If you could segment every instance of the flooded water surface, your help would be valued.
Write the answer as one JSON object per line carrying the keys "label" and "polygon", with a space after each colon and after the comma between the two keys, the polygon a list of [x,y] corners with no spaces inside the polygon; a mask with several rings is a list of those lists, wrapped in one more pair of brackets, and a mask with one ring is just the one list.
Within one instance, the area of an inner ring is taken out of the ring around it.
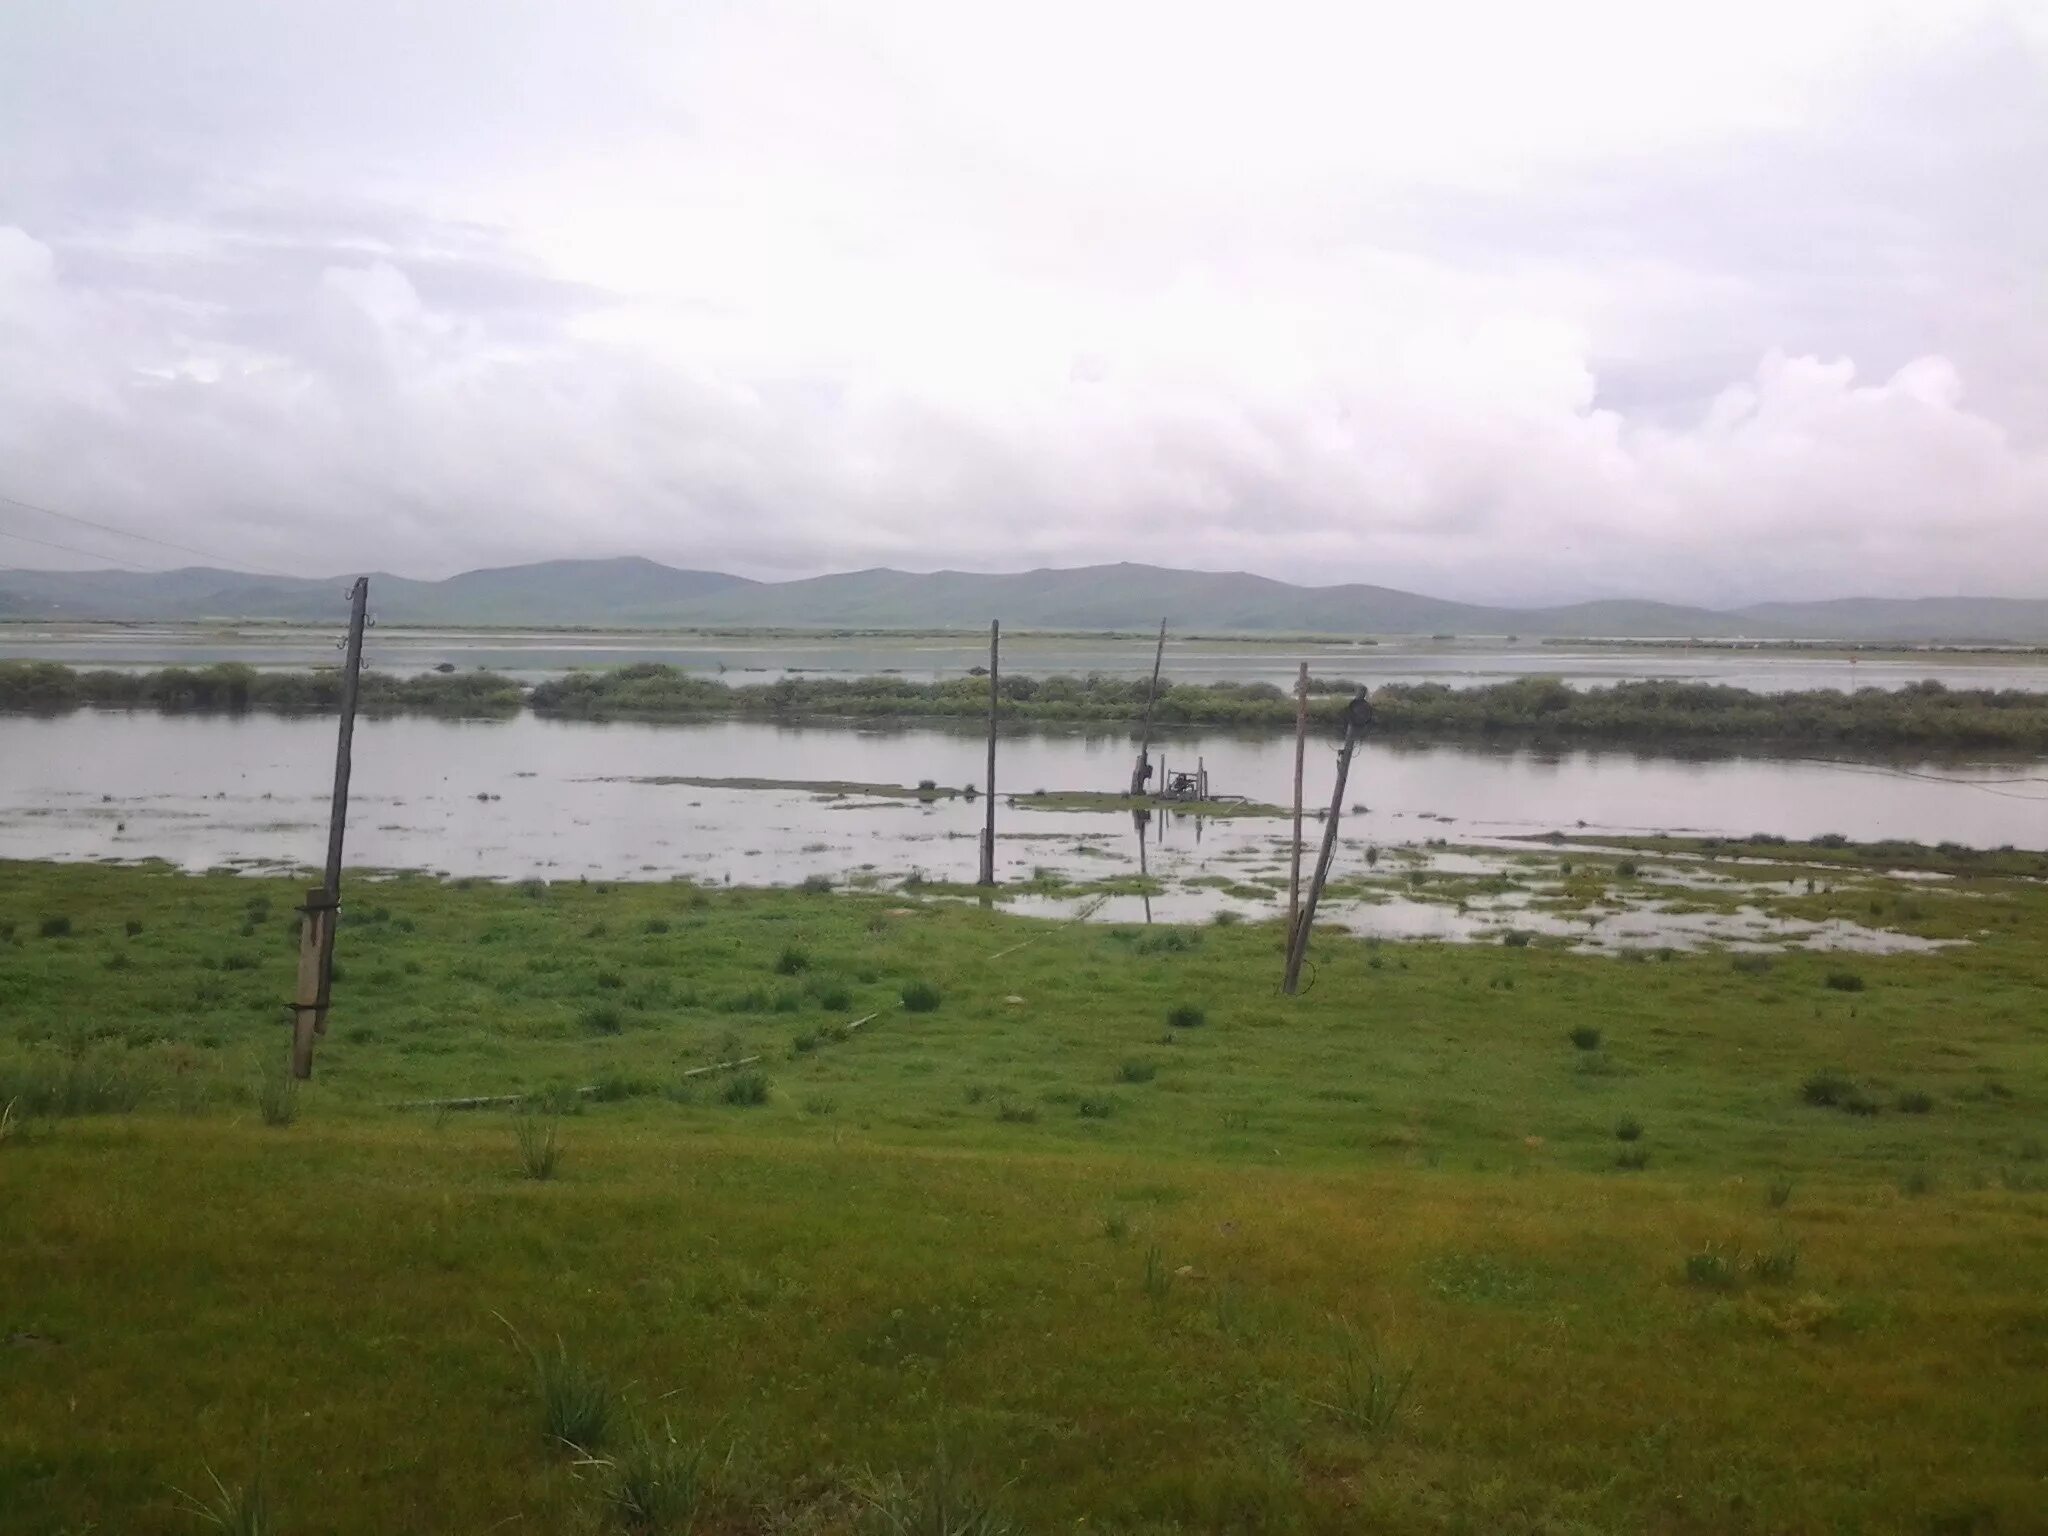
{"label": "flooded water surface", "polygon": [[[809,781],[980,787],[985,747],[975,732],[931,726],[877,728],[723,720],[686,725],[591,724],[522,716],[509,720],[367,719],[359,723],[348,844],[350,865],[496,878],[668,879],[729,882],[973,880],[984,800],[821,792],[794,786]],[[1822,835],[2037,848],[2048,842],[2048,784],[2013,784],[2048,770],[1965,764],[1929,768],[1739,756],[1695,761],[1611,751],[1554,752],[1366,743],[1353,767],[1334,878],[1346,891],[1328,915],[1365,932],[1450,939],[1480,937],[1508,925],[1597,944],[1728,942],[1788,934],[1782,921],[1720,901],[1691,912],[1686,888],[1727,876],[1676,873],[1663,899],[1587,919],[1546,910],[1540,885],[1467,893],[1451,904],[1408,879],[1417,863],[1437,877],[1500,875],[1538,857],[1515,839],[1550,832]],[[0,716],[0,858],[164,859],[184,867],[285,868],[316,863],[323,849],[335,731],[333,720],[83,711],[51,719]],[[1288,828],[1284,818],[1024,810],[999,801],[999,872],[1019,908],[1130,920],[1269,915],[1284,883]],[[1007,794],[1116,789],[1127,781],[1134,746],[1126,733],[1038,730],[1004,736],[997,788]],[[1168,769],[1205,767],[1215,792],[1278,805],[1291,798],[1292,739],[1187,731],[1154,744]],[[1333,743],[1311,742],[1307,799],[1327,806],[1333,773]],[[1120,881],[1096,897],[1033,887]],[[677,778],[770,780],[770,788],[678,783]],[[1855,933],[1814,933],[1815,942],[1862,943]]]}

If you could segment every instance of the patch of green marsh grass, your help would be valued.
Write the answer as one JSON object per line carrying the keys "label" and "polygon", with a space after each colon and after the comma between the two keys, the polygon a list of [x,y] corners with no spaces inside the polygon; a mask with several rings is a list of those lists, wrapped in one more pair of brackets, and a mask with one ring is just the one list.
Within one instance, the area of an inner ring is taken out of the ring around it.
{"label": "patch of green marsh grass", "polygon": [[550,1180],[557,1172],[563,1153],[558,1114],[527,1106],[515,1115],[513,1124],[519,1171],[526,1178],[538,1181]]}
{"label": "patch of green marsh grass", "polygon": [[682,1442],[665,1419],[657,1431],[635,1425],[610,1456],[586,1456],[582,1464],[602,1471],[605,1508],[616,1526],[631,1536],[682,1536],[693,1528],[705,1490],[706,1449],[702,1442]]}
{"label": "patch of green marsh grass", "polygon": [[209,1466],[206,1471],[212,1489],[198,1497],[176,1489],[184,1513],[224,1536],[272,1536],[278,1529],[260,1467],[246,1486],[229,1488]]}
{"label": "patch of green marsh grass", "polygon": [[0,1063],[0,1102],[11,1102],[19,1115],[49,1118],[131,1113],[143,1104],[150,1086],[149,1078],[122,1053],[110,1048],[93,1048],[77,1040],[61,1052],[37,1049],[12,1063]]}
{"label": "patch of green marsh grass", "polygon": [[1157,1075],[1157,1065],[1146,1060],[1130,1059],[1120,1063],[1117,1073],[1117,1080],[1124,1083],[1139,1084],[1153,1081]]}
{"label": "patch of green marsh grass", "polygon": [[1331,1372],[1324,1397],[1314,1402],[1352,1431],[1381,1436],[1395,1427],[1409,1407],[1416,1364],[1395,1359],[1375,1336],[1363,1335],[1350,1324],[1342,1324],[1336,1330],[1330,1344]]}
{"label": "patch of green marsh grass", "polygon": [[724,1085],[719,1096],[726,1104],[743,1107],[750,1107],[765,1104],[770,1096],[770,1081],[765,1074],[755,1070],[744,1070],[734,1073]]}
{"label": "patch of green marsh grass", "polygon": [[784,976],[795,976],[809,968],[810,957],[807,951],[801,947],[793,944],[785,946],[779,953],[773,965],[773,969],[776,974]]}
{"label": "patch of green marsh grass", "polygon": [[915,980],[905,985],[900,992],[901,1003],[906,1012],[923,1013],[935,1011],[940,1005],[942,996],[938,988],[923,980]]}
{"label": "patch of green marsh grass", "polygon": [[1741,1277],[1740,1257],[1738,1253],[1722,1245],[1709,1243],[1686,1257],[1682,1272],[1687,1283],[1698,1288],[1721,1291],[1732,1291],[1739,1285]]}
{"label": "patch of green marsh grass", "polygon": [[1185,1029],[1201,1027],[1206,1023],[1206,1014],[1202,1008],[1190,1003],[1184,1003],[1171,1008],[1166,1015],[1166,1023],[1170,1028]]}
{"label": "patch of green marsh grass", "polygon": [[1013,1536],[1019,1529],[1001,1508],[954,1468],[942,1444],[926,1472],[910,1480],[895,1472],[883,1480],[870,1474],[856,1482],[856,1493],[863,1506],[862,1529],[878,1536]]}
{"label": "patch of green marsh grass", "polygon": [[1570,1029],[1568,1037],[1572,1045],[1580,1051],[1589,1052],[1598,1050],[1602,1041],[1602,1032],[1599,1028],[1581,1025]]}

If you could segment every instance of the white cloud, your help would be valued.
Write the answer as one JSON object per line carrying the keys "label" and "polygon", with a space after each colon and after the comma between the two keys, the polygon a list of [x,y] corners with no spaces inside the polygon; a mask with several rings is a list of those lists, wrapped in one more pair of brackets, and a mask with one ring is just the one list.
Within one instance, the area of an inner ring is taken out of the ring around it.
{"label": "white cloud", "polygon": [[[1463,0],[1439,7],[878,6],[482,9],[216,7],[167,30],[148,9],[91,39],[54,12],[1,80],[0,226],[0,490],[297,568],[374,564],[421,573],[542,555],[630,551],[771,575],[873,563],[1002,567],[1128,558],[1524,600],[1624,591],[1695,600],[1869,592],[2048,590],[2048,367],[2048,224],[2013,189],[2048,181],[2048,52],[2008,4],[1728,3],[1711,12],[1593,0],[1542,9]],[[98,113],[122,92],[154,117],[145,137]]]}

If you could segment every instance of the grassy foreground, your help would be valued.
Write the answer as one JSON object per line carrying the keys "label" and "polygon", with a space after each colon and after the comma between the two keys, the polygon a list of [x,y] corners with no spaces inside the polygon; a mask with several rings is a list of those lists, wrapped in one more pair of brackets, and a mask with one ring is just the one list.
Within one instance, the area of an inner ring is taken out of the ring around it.
{"label": "grassy foreground", "polygon": [[[264,1492],[278,1531],[859,1531],[2023,1532],[2044,1529],[2048,1482],[2048,888],[1987,875],[1937,897],[1985,912],[1978,943],[1918,957],[1681,955],[1630,963],[1541,949],[1318,942],[1313,989],[1279,998],[1275,929],[1058,926],[904,895],[392,881],[354,886],[338,951],[337,1013],[314,1081],[291,1100],[275,1077],[295,946],[292,884],[86,866],[0,865],[0,1359],[0,1531],[203,1531],[183,1502]],[[397,1110],[397,1101],[518,1094],[526,1110]],[[551,1440],[533,1352],[550,1361],[556,1419],[585,1454]]]}

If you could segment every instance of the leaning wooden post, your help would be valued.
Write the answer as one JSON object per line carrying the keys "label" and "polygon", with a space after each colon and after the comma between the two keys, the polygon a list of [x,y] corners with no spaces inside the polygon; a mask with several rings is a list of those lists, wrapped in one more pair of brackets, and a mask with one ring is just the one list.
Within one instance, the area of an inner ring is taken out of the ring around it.
{"label": "leaning wooden post", "polygon": [[[1151,677],[1141,728],[1140,744],[1132,775],[1130,792],[1133,798],[1144,795],[1148,763],[1149,733],[1159,683],[1167,621],[1162,617],[1155,654],[1155,662]],[[1163,771],[1160,783],[1164,788]]]}
{"label": "leaning wooden post", "polygon": [[1292,943],[1292,935],[1299,918],[1303,815],[1305,749],[1307,735],[1309,670],[1307,662],[1301,662],[1297,684],[1297,724],[1294,767],[1293,820],[1287,932]]}
{"label": "leaning wooden post", "polygon": [[986,822],[982,837],[979,884],[988,888],[995,885],[997,724],[999,701],[999,621],[991,621],[988,721],[987,725]]}
{"label": "leaning wooden post", "polygon": [[1338,754],[1332,802],[1320,853],[1302,909],[1291,930],[1283,982],[1283,993],[1296,995],[1316,910],[1333,861],[1351,759],[1357,743],[1372,718],[1372,709],[1363,691],[1359,692],[1345,709],[1345,738]]}
{"label": "leaning wooden post", "polygon": [[336,761],[330,811],[330,825],[323,884],[316,893],[309,890],[302,929],[299,983],[294,1002],[293,1076],[302,1079],[311,1077],[314,1035],[324,1035],[331,998],[334,941],[338,920],[345,828],[352,763],[352,738],[358,703],[363,640],[367,611],[368,577],[358,578],[350,590],[351,610],[343,673]]}

